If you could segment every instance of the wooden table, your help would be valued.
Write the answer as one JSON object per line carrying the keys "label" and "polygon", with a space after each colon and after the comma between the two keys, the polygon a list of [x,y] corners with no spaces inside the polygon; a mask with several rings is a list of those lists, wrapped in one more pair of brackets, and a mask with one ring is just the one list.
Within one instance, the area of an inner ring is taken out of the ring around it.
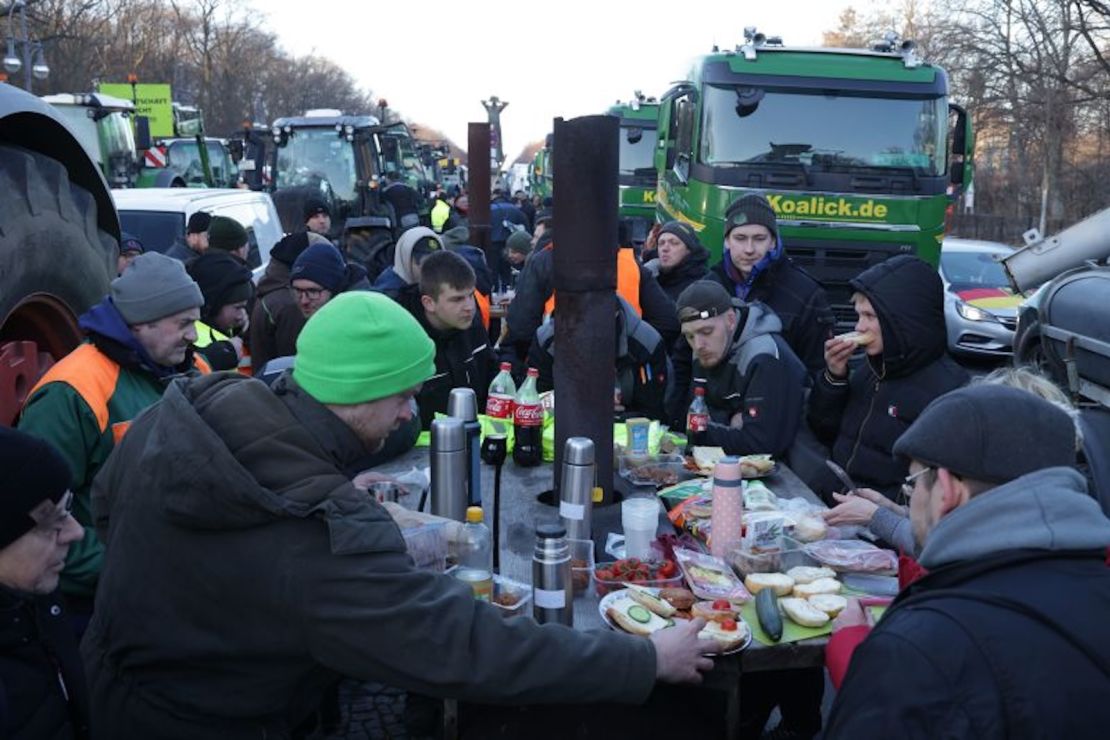
{"label": "wooden table", "polygon": [[[500,574],[523,583],[530,583],[535,524],[540,521],[557,519],[557,508],[539,502],[538,495],[553,488],[553,465],[545,464],[531,468],[520,468],[509,459],[502,471],[501,509]],[[740,675],[745,672],[823,667],[826,638],[818,638],[795,643],[767,646],[754,639],[749,649],[735,655],[715,658],[715,668],[706,675],[702,688],[725,693],[725,713],[725,736],[734,737],[740,714]],[[763,481],[780,498],[800,497],[815,505],[824,506],[817,497],[792,471],[780,463],[775,474]],[[578,629],[606,629],[598,610],[598,599],[592,586],[574,600],[574,626]],[[597,553],[604,553],[605,530],[620,531],[619,504],[594,509],[592,522]],[[413,467],[427,468],[428,450],[419,448],[375,470],[386,474],[406,472]],[[494,468],[482,464],[482,502],[487,522],[492,521]],[[660,532],[674,532],[673,527],[664,515],[660,516]],[[618,491],[624,494],[633,488],[625,481],[619,480]],[[413,505],[414,500],[402,500],[402,504]],[[652,489],[637,488],[640,493]]]}

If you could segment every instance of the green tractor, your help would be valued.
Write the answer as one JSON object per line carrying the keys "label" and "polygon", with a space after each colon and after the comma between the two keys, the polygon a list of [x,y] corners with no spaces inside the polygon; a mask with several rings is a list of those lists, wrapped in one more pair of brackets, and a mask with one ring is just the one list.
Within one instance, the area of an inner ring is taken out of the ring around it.
{"label": "green tractor", "polygon": [[529,175],[529,182],[531,195],[545,199],[553,197],[553,157],[552,153],[553,135],[547,134],[544,145],[537,151],[533,158]]}
{"label": "green tractor", "polygon": [[187,106],[174,102],[173,110],[174,137],[157,140],[156,144],[163,152],[167,168],[181,177],[189,187],[208,187],[231,188],[236,187],[239,177],[229,146],[221,139],[206,136],[202,112],[194,106]]}
{"label": "green tractor", "polygon": [[618,102],[608,109],[608,114],[620,119],[619,157],[620,217],[631,222],[631,240],[640,245],[645,241],[655,219],[656,205],[657,172],[654,163],[654,156],[657,140],[657,122],[659,105],[655,97],[647,97],[637,90],[629,103]]}
{"label": "green tractor", "polygon": [[912,41],[902,41],[892,33],[869,50],[791,48],[748,27],[744,43],[733,50],[713,52],[696,60],[687,79],[675,85],[662,97],[658,120],[660,139],[654,159],[659,175],[655,218],[688,222],[716,259],[722,254],[724,215],[729,204],[747,192],[765,195],[779,217],[780,235],[789,255],[826,285],[839,323],[854,321],[847,281],[863,270],[896,254],[913,254],[936,266],[953,201],[971,181],[973,135],[967,112],[950,102],[946,71],[917,58]]}

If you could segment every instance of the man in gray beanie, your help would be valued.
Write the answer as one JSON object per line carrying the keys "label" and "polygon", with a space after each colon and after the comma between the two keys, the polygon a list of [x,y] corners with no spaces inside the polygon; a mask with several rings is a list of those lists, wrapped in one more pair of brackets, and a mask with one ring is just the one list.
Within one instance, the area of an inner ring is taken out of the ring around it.
{"label": "man in gray beanie", "polygon": [[1076,430],[1067,412],[1025,390],[997,385],[978,385],[955,390],[934,400],[894,445],[893,453],[910,460],[905,484],[921,565],[929,572],[905,588],[854,654],[825,732],[825,738],[894,737],[1000,738],[1018,735],[1032,737],[1103,737],[1110,722],[1110,633],[1104,623],[1110,611],[1110,570],[1106,565],[1110,523],[1087,491],[1085,478],[1075,470]]}
{"label": "man in gray beanie", "polygon": [[28,393],[17,427],[54,445],[73,473],[74,516],[85,527],[84,537],[70,548],[61,580],[62,591],[69,597],[73,613],[88,620],[104,550],[94,531],[89,495],[91,482],[136,415],[159,399],[169,381],[186,373],[208,371],[207,365],[194,356],[195,328],[204,301],[201,291],[180,262],[155,252],[140,254],[111,285],[109,294],[78,319],[88,339],[52,367]]}

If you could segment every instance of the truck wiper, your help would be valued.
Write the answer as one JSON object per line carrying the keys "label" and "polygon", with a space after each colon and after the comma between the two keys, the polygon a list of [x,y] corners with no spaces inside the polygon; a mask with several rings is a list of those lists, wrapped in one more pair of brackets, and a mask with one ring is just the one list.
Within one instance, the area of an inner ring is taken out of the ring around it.
{"label": "truck wiper", "polygon": [[747,160],[738,162],[718,163],[713,166],[717,167],[738,168],[747,167],[770,168],[784,168],[800,170],[804,177],[806,186],[811,185],[811,171],[809,165],[803,162],[797,161],[775,160]]}

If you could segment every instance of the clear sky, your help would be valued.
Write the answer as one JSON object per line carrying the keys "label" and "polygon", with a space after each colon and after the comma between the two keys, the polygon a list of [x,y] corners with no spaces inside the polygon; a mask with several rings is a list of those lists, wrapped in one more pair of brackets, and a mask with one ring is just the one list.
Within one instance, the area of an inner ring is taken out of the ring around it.
{"label": "clear sky", "polygon": [[600,113],[619,98],[627,101],[638,88],[648,95],[662,95],[673,81],[684,77],[692,57],[709,51],[714,43],[726,48],[742,42],[744,26],[754,25],[768,35],[780,35],[788,45],[819,45],[822,31],[835,28],[839,14],[849,3],[860,10],[871,5],[870,0],[731,0],[681,0],[677,2],[593,0],[556,0],[544,3],[479,0],[406,2],[401,0],[247,0],[264,15],[263,26],[277,35],[283,47],[295,54],[317,53],[332,59],[406,117],[438,128],[466,148],[467,122],[486,120],[480,101],[494,94],[510,103],[502,114],[504,150],[510,162],[528,142],[540,138],[552,129],[552,118]]}

